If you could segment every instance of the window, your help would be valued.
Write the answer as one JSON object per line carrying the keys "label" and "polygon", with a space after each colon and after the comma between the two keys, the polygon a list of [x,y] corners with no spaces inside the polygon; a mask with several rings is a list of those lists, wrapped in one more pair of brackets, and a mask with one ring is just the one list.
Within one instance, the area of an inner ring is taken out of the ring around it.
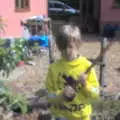
{"label": "window", "polygon": [[15,0],[15,10],[18,11],[26,11],[30,9],[30,0]]}
{"label": "window", "polygon": [[58,8],[63,9],[65,7],[61,4],[59,4],[55,3],[54,6],[56,8]]}
{"label": "window", "polygon": [[52,3],[47,4],[49,5],[49,8],[53,8],[54,7]]}
{"label": "window", "polygon": [[113,0],[113,8],[120,8],[120,0]]}

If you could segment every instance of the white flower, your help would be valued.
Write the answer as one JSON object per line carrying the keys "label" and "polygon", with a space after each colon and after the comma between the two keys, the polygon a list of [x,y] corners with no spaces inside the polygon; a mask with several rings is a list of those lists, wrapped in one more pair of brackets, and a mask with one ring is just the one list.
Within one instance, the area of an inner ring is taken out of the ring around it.
{"label": "white flower", "polygon": [[10,63],[7,63],[7,67],[10,67]]}
{"label": "white flower", "polygon": [[16,50],[12,50],[11,52],[12,54],[16,53]]}
{"label": "white flower", "polygon": [[21,37],[20,42],[24,41],[23,37],[22,39]]}
{"label": "white flower", "polygon": [[25,52],[25,49],[23,47],[22,51]]}
{"label": "white flower", "polygon": [[22,48],[22,45],[19,45],[20,48]]}

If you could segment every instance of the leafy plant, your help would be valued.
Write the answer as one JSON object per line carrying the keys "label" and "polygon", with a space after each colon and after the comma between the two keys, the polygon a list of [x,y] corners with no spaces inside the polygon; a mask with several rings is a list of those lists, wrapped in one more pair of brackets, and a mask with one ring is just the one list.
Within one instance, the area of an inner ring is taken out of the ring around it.
{"label": "leafy plant", "polygon": [[9,75],[10,71],[14,69],[16,65],[15,66],[14,57],[13,59],[11,52],[10,54],[9,49],[5,49],[1,47],[0,50],[0,71],[4,71],[3,74],[4,72],[3,77],[6,72],[7,76]]}
{"label": "leafy plant", "polygon": [[3,46],[5,43],[6,42],[5,39],[0,38],[0,46]]}
{"label": "leafy plant", "polygon": [[18,94],[19,95],[14,95],[9,88],[5,86],[3,82],[0,84],[0,106],[4,107],[6,110],[11,111],[12,109],[12,111],[24,114],[28,111],[28,103],[27,99],[23,96]]}
{"label": "leafy plant", "polygon": [[5,49],[3,44],[5,43],[3,41],[5,40],[1,39],[0,40],[0,46],[1,44],[0,51],[0,71],[4,71],[3,74],[4,72],[3,76],[6,75],[8,76],[11,71],[15,68],[17,63],[22,60],[25,60],[27,56],[27,48],[25,47],[26,45],[26,40],[21,38],[22,39],[15,39],[13,44],[10,44],[12,45],[6,48]]}
{"label": "leafy plant", "polygon": [[24,60],[27,54],[26,45],[26,40],[21,38],[19,39],[15,39],[14,44],[11,49],[12,55],[13,53],[14,58],[16,61],[16,63],[21,60]]}

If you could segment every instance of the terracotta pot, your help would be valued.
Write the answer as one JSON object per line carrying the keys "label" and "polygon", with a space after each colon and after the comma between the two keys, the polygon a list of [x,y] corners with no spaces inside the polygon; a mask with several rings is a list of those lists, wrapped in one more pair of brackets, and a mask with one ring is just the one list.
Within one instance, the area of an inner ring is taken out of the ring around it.
{"label": "terracotta pot", "polygon": [[19,61],[16,66],[19,67],[24,65],[25,64],[24,61]]}

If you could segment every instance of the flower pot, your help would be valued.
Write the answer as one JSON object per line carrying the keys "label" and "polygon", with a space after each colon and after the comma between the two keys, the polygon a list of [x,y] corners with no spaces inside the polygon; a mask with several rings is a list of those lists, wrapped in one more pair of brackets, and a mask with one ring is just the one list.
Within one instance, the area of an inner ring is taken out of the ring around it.
{"label": "flower pot", "polygon": [[16,66],[19,67],[24,65],[25,64],[24,61],[19,61]]}

